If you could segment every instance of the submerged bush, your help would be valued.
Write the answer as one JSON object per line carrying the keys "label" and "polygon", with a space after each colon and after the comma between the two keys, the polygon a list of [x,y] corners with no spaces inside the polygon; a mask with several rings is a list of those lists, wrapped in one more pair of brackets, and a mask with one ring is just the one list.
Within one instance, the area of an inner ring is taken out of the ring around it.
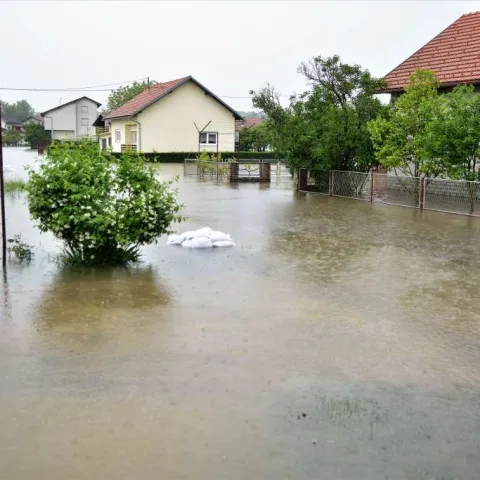
{"label": "submerged bush", "polygon": [[8,239],[8,250],[9,254],[13,254],[20,262],[30,262],[34,255],[33,251],[33,247],[29,245],[23,241],[21,235],[17,234],[12,238]]}
{"label": "submerged bush", "polygon": [[68,262],[88,265],[123,264],[139,260],[139,246],[156,242],[157,237],[169,232],[170,225],[181,220],[179,213],[181,206],[177,203],[176,191],[171,188],[172,181],[164,182],[157,179],[153,170],[146,165],[141,155],[125,152],[115,160],[108,152],[100,151],[98,144],[86,141],[81,143],[70,142],[51,145],[46,156],[40,162],[39,168],[29,170],[29,180],[26,187],[31,217],[37,221],[41,232],[49,231],[65,243],[65,251]]}
{"label": "submerged bush", "polygon": [[20,192],[22,192],[25,188],[25,184],[26,182],[22,179],[14,178],[12,179],[6,179],[4,183],[5,192],[7,195],[10,194],[14,194]]}

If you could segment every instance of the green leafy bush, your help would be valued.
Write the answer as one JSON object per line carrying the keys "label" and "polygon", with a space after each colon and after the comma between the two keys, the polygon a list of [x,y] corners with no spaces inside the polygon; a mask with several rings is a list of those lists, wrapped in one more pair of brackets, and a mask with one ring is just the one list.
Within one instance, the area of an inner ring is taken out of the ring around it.
{"label": "green leafy bush", "polygon": [[25,186],[26,182],[22,179],[18,178],[12,178],[14,179],[9,179],[5,180],[4,185],[6,195],[7,194],[15,194],[24,190],[25,190]]}
{"label": "green leafy bush", "polygon": [[16,235],[12,238],[8,239],[8,250],[9,254],[13,254],[20,262],[30,262],[34,255],[33,251],[33,247],[22,241],[21,235]]}
{"label": "green leafy bush", "polygon": [[97,144],[87,141],[79,143],[65,142],[52,144],[37,169],[29,171],[29,180],[26,186],[31,217],[37,221],[41,232],[49,231],[65,243],[65,252],[69,262],[87,265],[122,264],[139,260],[139,246],[155,242],[158,236],[169,232],[170,224],[183,220],[179,213],[181,207],[177,202],[176,191],[171,188],[172,182],[163,182],[157,179],[153,170],[146,165],[143,156],[124,152],[115,163],[109,153],[100,151]]}
{"label": "green leafy bush", "polygon": [[[196,152],[154,152],[152,153],[139,153],[146,161],[154,163],[183,163],[185,159],[196,159],[202,153]],[[273,152],[258,152],[248,151],[246,152],[240,152],[240,158],[241,160],[248,159],[261,159],[265,161],[269,161],[276,162],[279,158],[277,154]],[[218,153],[224,161],[231,158],[238,158],[239,152],[220,152]],[[115,152],[111,154],[115,157],[121,157],[120,153]],[[215,152],[214,155],[218,155]]]}

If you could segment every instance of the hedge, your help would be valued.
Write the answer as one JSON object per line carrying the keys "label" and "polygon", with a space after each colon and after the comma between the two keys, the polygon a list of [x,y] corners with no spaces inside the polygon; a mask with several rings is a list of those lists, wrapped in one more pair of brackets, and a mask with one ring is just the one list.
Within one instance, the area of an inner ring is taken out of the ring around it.
{"label": "hedge", "polygon": [[[146,158],[149,162],[156,163],[183,163],[185,159],[194,159],[198,157],[198,152],[156,152],[154,153],[142,153],[142,156]],[[240,159],[258,159],[276,161],[278,160],[278,156],[272,152],[254,152],[248,151],[246,152],[240,152]],[[221,152],[222,158],[225,159],[238,158],[239,152]],[[112,152],[112,155],[116,156],[120,156],[121,154],[117,152]]]}

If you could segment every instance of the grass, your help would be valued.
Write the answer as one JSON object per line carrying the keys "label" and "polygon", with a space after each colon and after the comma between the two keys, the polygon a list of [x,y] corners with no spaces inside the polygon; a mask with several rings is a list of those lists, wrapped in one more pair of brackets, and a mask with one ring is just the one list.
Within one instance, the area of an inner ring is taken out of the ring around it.
{"label": "grass", "polygon": [[21,179],[7,179],[4,184],[5,188],[5,193],[8,194],[12,194],[20,192],[25,190],[26,181]]}

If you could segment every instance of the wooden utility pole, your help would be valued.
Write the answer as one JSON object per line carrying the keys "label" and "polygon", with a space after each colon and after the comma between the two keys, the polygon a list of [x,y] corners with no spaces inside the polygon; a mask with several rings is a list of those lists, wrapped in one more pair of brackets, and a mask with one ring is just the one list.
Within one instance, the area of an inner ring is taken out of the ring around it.
{"label": "wooden utility pole", "polygon": [[[5,271],[6,267],[7,245],[6,236],[6,231],[5,208],[5,201],[4,178],[3,151],[3,143],[1,125],[0,126],[0,202],[1,218],[2,240],[2,264]],[[2,115],[1,106],[1,101],[0,104],[0,120]]]}

